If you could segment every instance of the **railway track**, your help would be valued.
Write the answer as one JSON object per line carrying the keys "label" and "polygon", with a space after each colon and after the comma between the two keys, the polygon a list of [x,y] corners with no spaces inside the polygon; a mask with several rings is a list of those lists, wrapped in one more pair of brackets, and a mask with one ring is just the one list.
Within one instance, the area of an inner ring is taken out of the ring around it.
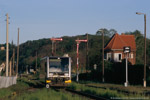
{"label": "railway track", "polygon": [[[130,95],[131,94],[136,95],[140,94],[141,95],[150,96],[150,92],[141,93],[128,91],[124,90],[122,90],[114,88],[109,88],[111,90],[115,90],[119,93],[124,93],[122,94]],[[96,88],[107,89],[107,88],[103,87],[90,85],[84,84],[85,86],[90,87]]]}
{"label": "railway track", "polygon": [[108,99],[101,97],[93,95],[86,93],[78,91],[77,91],[70,89],[64,89],[67,91],[78,94],[79,95],[81,95],[87,97],[91,99],[98,100],[108,100]]}
{"label": "railway track", "polygon": [[110,100],[102,97],[101,97],[93,95],[86,93],[78,91],[77,91],[70,89],[66,88],[62,89],[58,88],[51,88],[54,90],[58,92],[66,92],[64,91],[69,92],[70,92],[70,93],[82,96],[90,99],[91,100]]}

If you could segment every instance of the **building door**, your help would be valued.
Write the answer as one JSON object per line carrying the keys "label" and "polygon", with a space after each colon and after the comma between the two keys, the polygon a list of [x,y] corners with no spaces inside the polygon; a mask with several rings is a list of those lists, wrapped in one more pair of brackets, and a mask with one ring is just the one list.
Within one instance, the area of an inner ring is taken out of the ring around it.
{"label": "building door", "polygon": [[114,61],[117,62],[121,62],[122,58],[122,53],[114,53]]}

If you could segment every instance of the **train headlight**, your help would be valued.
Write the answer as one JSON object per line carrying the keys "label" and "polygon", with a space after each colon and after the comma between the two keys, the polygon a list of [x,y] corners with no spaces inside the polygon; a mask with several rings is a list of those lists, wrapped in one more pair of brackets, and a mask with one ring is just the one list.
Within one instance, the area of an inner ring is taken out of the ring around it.
{"label": "train headlight", "polygon": [[65,83],[71,83],[71,80],[66,80]]}
{"label": "train headlight", "polygon": [[69,76],[69,74],[67,73],[63,74],[66,76]]}
{"label": "train headlight", "polygon": [[51,83],[51,80],[46,80],[46,83]]}
{"label": "train headlight", "polygon": [[53,76],[53,73],[48,74],[51,76]]}

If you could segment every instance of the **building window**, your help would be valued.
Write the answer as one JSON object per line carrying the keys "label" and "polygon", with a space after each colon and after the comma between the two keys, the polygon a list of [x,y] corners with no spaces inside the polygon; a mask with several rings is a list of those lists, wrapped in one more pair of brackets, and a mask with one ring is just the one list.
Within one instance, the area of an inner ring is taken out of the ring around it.
{"label": "building window", "polygon": [[107,53],[104,53],[104,60],[107,60]]}
{"label": "building window", "polygon": [[111,58],[111,53],[107,53],[107,60],[111,60],[112,56]]}
{"label": "building window", "polygon": [[114,61],[117,62],[121,62],[122,60],[122,53],[114,53]]}
{"label": "building window", "polygon": [[122,57],[121,58],[121,54],[119,54],[119,61],[120,61]]}
{"label": "building window", "polygon": [[129,58],[133,59],[133,53],[130,53],[129,56]]}

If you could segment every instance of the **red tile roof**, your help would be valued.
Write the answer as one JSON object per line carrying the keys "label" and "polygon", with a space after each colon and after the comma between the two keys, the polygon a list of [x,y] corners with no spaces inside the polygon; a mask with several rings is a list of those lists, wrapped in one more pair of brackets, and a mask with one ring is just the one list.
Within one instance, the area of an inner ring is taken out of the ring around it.
{"label": "red tile roof", "polygon": [[134,35],[123,35],[125,34],[120,35],[117,33],[114,35],[113,36],[109,42],[105,47],[105,50],[110,49],[108,50],[115,49],[123,49],[124,46],[130,46],[131,50],[132,51],[136,50],[136,46],[135,39]]}

